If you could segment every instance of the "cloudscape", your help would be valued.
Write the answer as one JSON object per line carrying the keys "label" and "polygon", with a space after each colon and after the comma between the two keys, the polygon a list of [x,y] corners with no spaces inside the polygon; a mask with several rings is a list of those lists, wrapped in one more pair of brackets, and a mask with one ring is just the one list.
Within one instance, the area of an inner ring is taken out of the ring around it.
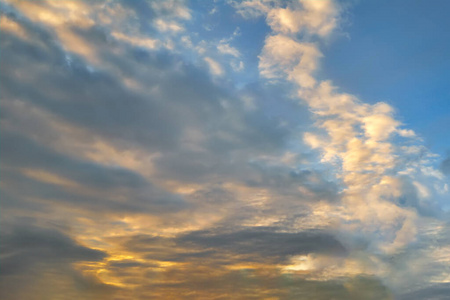
{"label": "cloudscape", "polygon": [[443,1],[233,0],[213,1],[191,0],[100,0],[0,0],[0,141],[0,299],[196,299],[439,300],[450,299],[450,81],[450,2]]}

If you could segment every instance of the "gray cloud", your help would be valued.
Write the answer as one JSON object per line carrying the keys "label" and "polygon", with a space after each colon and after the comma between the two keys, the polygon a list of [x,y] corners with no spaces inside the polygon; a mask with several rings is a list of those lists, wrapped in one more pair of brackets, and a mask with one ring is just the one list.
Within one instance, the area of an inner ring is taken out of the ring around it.
{"label": "gray cloud", "polygon": [[266,228],[245,228],[241,230],[232,232],[221,233],[210,231],[196,231],[179,237],[176,241],[178,245],[223,251],[227,251],[237,254],[251,254],[260,256],[263,259],[278,258],[282,260],[294,255],[313,253],[326,253],[336,255],[346,255],[346,250],[342,244],[329,234],[318,231],[308,231],[295,233],[285,232],[277,232],[275,228]]}
{"label": "gray cloud", "polygon": [[264,162],[254,161],[250,163],[252,168],[257,171],[258,176],[250,179],[243,179],[249,186],[262,187],[267,187],[285,194],[301,195],[297,189],[301,186],[311,192],[309,200],[325,199],[329,201],[336,201],[339,196],[339,191],[336,183],[326,180],[324,175],[321,171],[304,169],[305,170],[299,170],[294,166],[290,167],[282,166],[271,166]]}
{"label": "gray cloud", "polygon": [[127,213],[142,213],[157,214],[175,212],[188,208],[188,204],[184,202],[181,197],[166,192],[155,187],[149,186],[142,189],[120,190],[116,192],[112,190],[105,191],[102,195],[89,195],[80,190],[62,187],[62,186],[50,183],[45,183],[13,172],[3,173],[3,181],[8,184],[5,192],[12,196],[14,200],[7,201],[3,206],[7,208],[13,207],[18,208],[25,203],[25,207],[31,208],[37,197],[41,199],[40,208],[47,211],[53,204],[66,205],[75,209],[94,212],[101,214],[115,213],[121,215]]}
{"label": "gray cloud", "polygon": [[63,295],[74,298],[79,297],[94,297],[98,299],[107,299],[116,288],[100,282],[97,278],[84,275],[72,267],[74,263],[87,262],[99,262],[108,256],[105,252],[81,245],[62,232],[51,228],[46,228],[27,222],[17,225],[7,224],[2,220],[2,225],[0,249],[2,256],[0,260],[0,295],[2,299],[40,299]]}
{"label": "gray cloud", "polygon": [[[274,297],[280,299],[374,299],[392,299],[392,295],[388,288],[376,277],[364,276],[317,281],[294,274],[282,274],[275,263],[281,263],[289,256],[297,254],[318,253],[336,255],[345,255],[346,251],[340,243],[326,233],[316,232],[284,233],[267,228],[249,228],[232,232],[208,231],[196,231],[173,238],[147,235],[126,236],[110,238],[108,242],[120,244],[128,251],[152,261],[176,263],[172,267],[160,268],[154,265],[148,266],[133,262],[124,262],[125,272],[122,267],[117,271],[131,283],[139,282],[147,297],[161,298],[167,297],[185,299],[209,298],[214,299],[260,299],[266,297]],[[227,267],[234,264],[242,264],[239,270],[233,270]],[[170,277],[170,281],[162,282],[152,278]],[[142,273],[149,279],[146,285],[142,286]],[[264,264],[267,269],[260,265],[252,266],[252,264]]]}
{"label": "gray cloud", "polygon": [[436,284],[430,287],[428,287],[411,292],[400,295],[398,299],[401,300],[438,300],[445,300],[449,298],[450,292],[450,283],[439,283],[441,284]]}
{"label": "gray cloud", "polygon": [[[248,182],[250,187],[279,186],[281,191],[288,180],[293,190],[305,177],[285,175],[291,170],[285,170],[278,183],[273,179],[279,171],[257,168],[248,162],[253,156],[280,153],[291,133],[287,128],[279,125],[282,120],[276,114],[266,115],[259,110],[246,111],[237,91],[217,86],[209,77],[206,71],[187,63],[180,57],[163,50],[151,52],[135,47],[118,43],[108,37],[108,29],[96,25],[86,29],[71,28],[72,32],[91,45],[106,68],[97,68],[78,55],[64,51],[53,33],[41,26],[37,26],[19,13],[15,12],[8,15],[26,29],[33,39],[26,41],[5,32],[1,42],[3,56],[0,86],[3,106],[8,113],[2,116],[2,120],[13,132],[4,131],[2,138],[10,145],[4,148],[3,165],[25,168],[40,168],[89,187],[116,190],[122,187],[128,190],[123,195],[127,202],[114,201],[116,194],[108,193],[102,198],[85,196],[73,191],[13,174],[9,177],[18,180],[15,194],[29,197],[37,191],[45,198],[103,210],[148,211],[145,207],[151,207],[152,213],[181,210],[187,206],[180,198],[160,191],[140,175],[127,169],[102,165],[46,148],[42,144],[51,145],[63,137],[40,117],[30,120],[24,117],[37,108],[78,128],[84,128],[89,134],[73,136],[70,142],[75,150],[78,143],[88,143],[99,138],[104,139],[121,151],[139,146],[148,153],[162,152],[154,161],[157,180],[172,180],[201,184],[231,181]],[[266,87],[252,85],[243,91],[243,95],[260,97],[264,106],[274,106],[274,102],[279,102],[279,92],[269,91]],[[325,183],[309,187],[317,192],[329,194],[333,193],[333,185]],[[142,91],[124,86],[123,76],[131,78],[144,87]],[[191,142],[190,132],[197,132],[203,138]],[[24,81],[14,70],[26,71],[29,76]],[[26,104],[11,108],[11,103],[17,99]],[[123,55],[116,55],[111,49],[119,50]]]}
{"label": "gray cloud", "polygon": [[449,174],[450,176],[450,152],[448,156],[441,162],[440,167],[441,171],[448,176]]}
{"label": "gray cloud", "polygon": [[[8,185],[2,190],[17,200],[7,201],[3,204],[18,207],[17,203],[32,205],[33,201],[30,202],[24,199],[32,199],[36,197],[50,201],[69,204],[81,208],[100,210],[104,212],[112,211],[119,212],[145,212],[158,213],[185,209],[188,205],[180,196],[169,193],[151,184],[139,174],[123,168],[106,166],[91,162],[73,158],[51,150],[23,136],[7,132],[3,130],[0,139],[3,146],[0,150],[3,179]],[[21,168],[28,168],[53,173],[72,180],[79,184],[83,189],[68,187],[31,178],[21,174]],[[94,195],[87,193],[84,189],[90,187],[100,190],[101,195]]]}
{"label": "gray cloud", "polygon": [[4,145],[0,150],[0,154],[2,157],[2,165],[9,167],[25,168],[34,168],[39,169],[57,174],[75,181],[83,185],[97,187],[103,189],[117,187],[139,188],[148,184],[145,179],[141,175],[126,169],[118,167],[105,166],[95,163],[69,157],[45,147],[34,141],[26,137],[3,130],[0,138],[0,142]]}
{"label": "gray cloud", "polygon": [[48,264],[57,263],[72,263],[78,261],[100,261],[108,255],[101,251],[88,248],[80,245],[64,234],[55,230],[35,227],[16,227],[8,232],[2,232],[2,236],[1,251],[4,256],[1,263],[2,266],[1,271],[2,276],[7,276],[19,272],[24,272],[32,268],[35,264],[42,263]]}
{"label": "gray cloud", "polygon": [[125,237],[114,241],[123,245],[129,251],[140,253],[145,253],[146,258],[164,261],[190,261],[205,260],[219,264],[232,264],[238,262],[266,262],[286,263],[293,255],[303,255],[311,253],[326,254],[336,256],[344,256],[348,253],[343,245],[330,234],[319,231],[306,231],[294,233],[277,231],[276,228],[263,227],[261,228],[244,228],[230,232],[212,231],[195,231],[172,238],[165,238],[154,236],[140,235],[129,238]]}
{"label": "gray cloud", "polygon": [[[358,277],[339,280],[316,281],[281,273],[279,269],[249,269],[234,271],[227,267],[237,263],[277,265],[287,263],[292,256],[315,253],[344,258],[349,251],[331,232],[316,230],[293,231],[296,222],[308,216],[306,205],[322,200],[338,202],[339,185],[326,179],[326,173],[301,163],[312,156],[301,148],[300,136],[309,121],[308,111],[290,100],[290,86],[272,87],[254,83],[238,90],[228,81],[217,83],[210,76],[207,70],[186,61],[181,54],[165,49],[151,51],[116,40],[111,35],[111,29],[98,24],[88,27],[67,26],[67,30],[88,45],[95,54],[98,63],[75,53],[59,40],[55,31],[41,23],[34,23],[11,6],[2,4],[3,17],[16,21],[30,37],[26,40],[7,32],[2,32],[0,69],[1,123],[0,149],[2,178],[1,194],[4,225],[2,229],[2,290],[11,286],[4,298],[39,299],[39,293],[46,289],[55,295],[67,293],[67,299],[199,299],[201,294],[206,299],[260,299],[266,297],[285,299],[389,299],[391,293],[376,277]],[[77,219],[85,211],[90,222],[112,225],[115,220],[124,225],[120,232],[129,232],[128,236],[98,237],[103,242],[135,255],[137,259],[113,260],[106,264],[109,272],[133,287],[126,290],[112,289],[97,278],[84,275],[71,266],[77,263],[102,261],[107,253],[77,244],[75,239],[57,230],[39,227],[16,227],[8,223],[17,218],[37,215],[49,221],[67,217],[68,227],[89,227]],[[152,173],[146,176],[128,168],[94,162],[77,151],[100,140],[105,142],[120,153],[137,149],[143,162],[152,155]],[[140,31],[155,39],[159,36],[152,22],[154,17],[172,17],[169,10],[155,11],[148,1],[119,1],[107,3],[131,9],[136,13]],[[192,230],[179,224],[189,224],[194,218],[212,225],[213,229],[186,231],[171,237],[147,234],[162,224],[182,230]],[[30,169],[44,171],[74,182],[77,188],[60,185],[26,173]],[[256,215],[262,218],[280,215],[275,227],[245,227],[241,225]],[[20,280],[26,280],[27,287],[39,286],[39,272],[50,277],[43,286],[29,289],[36,294],[22,294]],[[279,163],[290,142],[300,156],[289,163]],[[187,184],[195,187],[183,197],[169,190],[171,185]],[[261,206],[249,204],[257,192],[268,191]],[[64,135],[54,123],[70,127],[81,133]],[[133,216],[148,214],[149,224],[133,223]],[[417,207],[417,196],[414,192],[402,205]],[[242,100],[246,97],[254,98],[256,104],[250,110]],[[250,190],[242,197],[234,186]],[[59,279],[66,280],[60,285],[50,286]],[[211,221],[202,215],[218,217]],[[75,216],[66,214],[73,208]]]}
{"label": "gray cloud", "polygon": [[252,269],[237,271],[210,270],[210,272],[202,273],[193,269],[189,269],[170,272],[167,275],[175,279],[188,278],[187,280],[177,281],[169,283],[157,283],[147,285],[148,290],[156,292],[149,294],[157,298],[160,290],[164,295],[176,298],[187,299],[197,299],[201,297],[213,299],[261,299],[273,297],[279,299],[310,299],[327,300],[331,299],[342,300],[385,300],[392,299],[391,292],[376,278],[359,276],[352,279],[322,281],[308,280],[298,277],[281,274],[273,270],[269,270],[263,275]]}
{"label": "gray cloud", "polygon": [[[234,95],[215,85],[205,71],[184,62],[180,58],[165,51],[149,52],[129,46],[120,45],[106,39],[101,27],[93,27],[83,31],[76,29],[78,35],[94,47],[105,64],[115,67],[116,72],[107,72],[100,70],[91,71],[85,61],[72,53],[70,64],[67,63],[67,55],[57,43],[29,43],[7,34],[3,38],[3,54],[6,59],[2,60],[2,98],[9,99],[19,98],[45,110],[77,126],[89,129],[93,137],[98,135],[111,141],[120,148],[130,148],[134,145],[140,145],[148,151],[165,151],[156,161],[159,175],[167,178],[183,180],[201,180],[211,173],[231,176],[240,172],[235,169],[247,162],[250,154],[254,155],[277,151],[283,147],[289,134],[288,129],[276,125],[281,121],[257,112],[244,112],[243,105]],[[185,148],[188,130],[198,132],[205,139],[196,143],[196,150]],[[122,76],[129,76],[145,87],[145,93],[124,87]],[[14,74],[13,69],[26,69],[31,78],[28,82],[7,74]],[[112,55],[111,48],[121,49],[126,54],[119,57]],[[29,30],[36,34],[38,29],[29,24]],[[51,34],[44,31],[47,39],[52,39]],[[23,26],[27,21],[18,20]],[[16,47],[22,54],[17,56]],[[31,53],[40,53],[37,58]]]}

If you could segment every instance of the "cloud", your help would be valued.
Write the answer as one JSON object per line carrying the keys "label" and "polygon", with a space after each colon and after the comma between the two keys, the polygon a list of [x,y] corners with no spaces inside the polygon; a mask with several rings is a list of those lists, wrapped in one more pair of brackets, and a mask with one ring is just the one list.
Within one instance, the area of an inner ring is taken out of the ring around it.
{"label": "cloud", "polygon": [[[83,57],[60,48],[58,37],[44,27],[34,26],[32,21],[15,13],[12,17],[34,38],[27,42],[12,35],[4,35],[2,52],[12,59],[2,60],[2,89],[4,100],[1,107],[9,112],[2,120],[4,127],[10,129],[2,137],[8,139],[12,148],[5,148],[8,164],[27,169],[19,178],[40,187],[44,196],[53,201],[58,198],[74,203],[82,198],[83,206],[107,205],[105,209],[138,211],[148,204],[158,213],[163,209],[151,205],[184,208],[182,200],[152,186],[142,173],[162,181],[207,180],[213,174],[232,177],[245,167],[250,153],[267,153],[281,148],[288,133],[285,128],[276,128],[276,120],[271,120],[255,111],[247,114],[236,97],[213,83],[205,70],[182,62],[181,58],[165,50],[149,52],[132,43],[118,43],[108,38],[108,31],[100,26],[85,28],[73,28],[73,33],[94,47],[98,57],[106,64],[104,68],[92,68]],[[122,188],[121,192],[113,195],[107,192],[85,195],[87,186],[95,189]],[[126,157],[127,152],[135,155],[137,161],[152,157],[146,166],[137,167],[138,163],[129,163]],[[22,81],[24,68],[31,77]],[[20,70],[18,77],[4,75],[15,73],[11,70]],[[32,189],[13,191],[23,195]],[[236,162],[229,165],[232,151]],[[111,48],[124,55],[112,55]],[[16,48],[24,52],[18,57]],[[154,164],[158,168],[148,173],[146,169],[154,169]],[[93,157],[102,162],[90,162]],[[132,77],[134,84],[126,84]],[[40,43],[40,37],[45,38],[45,43]],[[48,144],[50,149],[46,149],[42,144]]]}
{"label": "cloud", "polygon": [[314,297],[318,299],[328,299],[332,296],[338,299],[390,299],[391,294],[379,280],[372,276],[359,276],[352,278],[321,280],[308,279],[300,274],[286,273],[277,265],[284,262],[294,254],[317,253],[341,257],[346,255],[346,250],[331,236],[323,232],[315,231],[291,233],[281,232],[274,228],[265,227],[255,228],[248,227],[231,231],[227,228],[198,231],[194,231],[171,238],[147,235],[113,237],[108,242],[120,244],[128,253],[132,253],[136,257],[142,257],[167,266],[163,268],[157,265],[148,266],[130,262],[127,274],[111,273],[111,276],[126,276],[130,283],[141,277],[144,271],[149,279],[165,276],[170,276],[172,280],[168,282],[148,281],[149,293],[156,297],[160,293],[174,297],[179,297],[195,287],[197,297],[218,297],[225,294],[232,297],[241,297],[250,299],[269,295],[273,297],[285,298]]}
{"label": "cloud", "polygon": [[[288,1],[284,2],[280,1],[262,0],[249,0],[245,1],[230,1],[239,14],[247,18],[253,18],[262,16],[266,16],[266,21],[273,31],[286,34],[291,33],[297,33],[301,32],[308,35],[317,35],[322,38],[329,36],[338,25],[340,10],[340,6],[334,1],[330,0],[318,1],[310,0]],[[284,5],[287,7],[282,7]]]}
{"label": "cloud", "polygon": [[[65,296],[69,299],[213,298],[239,298],[390,299],[411,282],[424,282],[441,278],[447,247],[437,251],[432,245],[446,245],[441,203],[445,197],[444,176],[432,168],[433,160],[412,131],[405,129],[388,103],[367,104],[314,75],[320,68],[321,46],[338,27],[341,10],[338,3],[310,1],[289,2],[261,1],[230,2],[245,17],[263,16],[272,31],[264,38],[258,65],[260,75],[276,85],[260,81],[237,87],[233,76],[251,76],[252,63],[238,45],[238,39],[217,37],[218,48],[194,30],[200,17],[182,1],[111,1],[94,3],[42,1],[38,3],[2,2],[2,29],[0,70],[1,112],[1,154],[2,242],[3,290],[9,286],[5,299],[27,299]],[[423,226],[430,221],[430,231],[439,232],[439,241],[433,241]],[[227,65],[242,72],[244,64],[249,74],[228,75]],[[441,266],[431,263],[439,259]]]}
{"label": "cloud", "polygon": [[272,3],[274,1],[266,0],[248,0],[246,1],[230,1],[230,2],[239,14],[247,18],[252,18],[259,17],[263,15],[269,11],[269,7]]}
{"label": "cloud", "polygon": [[[82,261],[99,261],[106,257],[105,253],[101,251],[88,248],[77,244],[68,237],[58,231],[46,229],[21,227],[15,229],[10,233],[4,234],[2,240],[2,252],[10,258],[2,262],[2,275],[5,276],[13,274],[17,272],[24,272],[28,270],[41,261],[48,263],[60,263]],[[17,252],[17,248],[22,250]]]}
{"label": "cloud", "polygon": [[449,175],[450,173],[450,157],[448,157],[442,161],[440,165],[440,169],[444,174]]}
{"label": "cloud", "polygon": [[229,44],[225,43],[220,43],[217,47],[220,53],[229,55],[233,56],[237,58],[240,57],[241,54],[240,53],[236,48],[230,46]]}
{"label": "cloud", "polygon": [[[105,252],[80,245],[65,234],[55,229],[41,227],[29,224],[7,226],[3,220],[2,225],[2,237],[1,250],[3,255],[1,260],[2,268],[0,274],[1,295],[3,299],[15,299],[19,296],[31,299],[61,294],[84,297],[99,297],[99,299],[105,299],[113,292],[114,288],[100,282],[97,278],[90,276],[84,276],[73,268],[76,263],[97,262],[101,261],[108,256]],[[54,285],[55,280],[60,285]]]}
{"label": "cloud", "polygon": [[1,164],[4,176],[4,182],[10,183],[4,189],[20,198],[31,199],[39,198],[68,204],[77,207],[92,208],[116,211],[137,211],[153,209],[155,212],[167,209],[182,209],[186,207],[186,203],[180,198],[153,186],[142,176],[124,168],[105,166],[69,157],[53,151],[21,136],[2,131],[1,140],[8,147],[2,147],[1,154],[4,159]]}
{"label": "cloud", "polygon": [[437,284],[431,287],[426,287],[428,288],[421,289],[408,293],[404,294],[399,297],[399,299],[409,299],[413,300],[418,299],[424,299],[443,300],[447,298],[450,291],[450,285],[447,283],[440,283],[442,284]]}
{"label": "cloud", "polygon": [[[101,29],[93,28],[87,31],[82,31],[78,33],[98,48],[99,55],[119,69],[125,78],[138,78],[145,82],[136,82],[137,86],[147,85],[146,93],[129,90],[122,77],[115,76],[104,70],[91,71],[82,59],[72,55],[70,66],[66,64],[67,54],[55,45],[50,43],[46,45],[25,43],[11,36],[12,45],[29,50],[20,59],[17,55],[8,62],[4,61],[2,65],[8,73],[15,66],[28,67],[30,73],[38,72],[32,81],[28,82],[14,78],[3,78],[4,96],[11,99],[20,94],[20,100],[30,102],[63,118],[67,122],[86,128],[92,132],[120,141],[139,143],[156,150],[173,148],[182,134],[183,128],[187,123],[195,126],[196,119],[209,118],[208,113],[214,111],[219,114],[222,109],[217,101],[210,101],[210,94],[214,98],[224,97],[225,93],[212,84],[205,75],[191,66],[186,66],[178,71],[177,59],[166,53],[148,53],[135,48],[125,48],[127,55],[123,60],[109,54],[109,48],[116,46],[120,50],[120,45],[108,43]],[[56,66],[42,70],[38,67],[45,58],[47,66]],[[13,54],[13,49],[4,45],[5,55]],[[28,55],[35,52],[42,56],[38,59]],[[142,67],[143,61],[152,68]],[[45,94],[52,89],[53,95]],[[166,102],[154,100],[163,98]],[[35,89],[39,86],[46,89]],[[167,73],[172,68],[172,74]],[[192,106],[195,102],[198,108]],[[52,84],[58,81],[58,85]],[[172,84],[176,84],[176,90]],[[184,106],[186,110],[180,108]]]}
{"label": "cloud", "polygon": [[304,32],[307,34],[316,34],[322,37],[327,37],[336,28],[339,14],[339,6],[334,1],[328,0],[323,1],[301,0],[298,3],[294,2],[286,8],[275,8],[270,10],[267,14],[267,22],[271,27],[273,31],[285,33],[293,33]]}
{"label": "cloud", "polygon": [[[315,76],[321,55],[319,48],[320,44],[336,27],[338,7],[330,2],[320,2],[321,8],[306,7],[314,2],[305,2],[307,5],[294,7],[288,4],[286,8],[269,5],[260,12],[267,15],[266,21],[273,29],[266,38],[260,57],[260,74],[271,81],[285,79],[296,84],[300,100],[309,107],[315,119],[315,128],[304,134],[304,142],[320,152],[323,163],[328,163],[335,173],[337,180],[341,180],[343,190],[339,195],[340,205],[335,206],[336,214],[341,232],[339,236],[350,252],[364,245],[370,261],[375,256],[388,256],[408,249],[413,253],[419,250],[408,247],[425,238],[420,228],[424,218],[431,217],[442,220],[440,194],[446,188],[445,183],[432,167],[432,155],[416,150],[420,148],[419,141],[413,131],[401,128],[402,124],[395,119],[394,109],[386,103],[366,104],[352,95],[342,92],[329,81],[318,81]],[[406,282],[394,282],[386,279],[386,283],[391,286],[407,286]],[[305,17],[317,8],[315,20]],[[361,242],[357,236],[370,236],[367,242]],[[385,272],[375,271],[380,277],[387,276]],[[414,272],[414,280],[419,281],[420,275]],[[408,273],[407,267],[398,271]]]}
{"label": "cloud", "polygon": [[288,78],[301,85],[307,87],[313,87],[316,83],[316,81],[311,74],[317,69],[317,59],[322,55],[314,44],[308,43],[299,43],[287,36],[279,34],[266,37],[264,48],[260,57],[259,67],[261,75],[270,79],[283,77],[287,74]]}
{"label": "cloud", "polygon": [[205,57],[204,60],[208,65],[212,74],[219,76],[223,74],[224,72],[220,64],[216,61],[209,57]]}
{"label": "cloud", "polygon": [[177,239],[177,244],[198,246],[208,249],[213,249],[217,251],[230,251],[237,254],[249,254],[256,258],[255,255],[259,255],[264,260],[278,257],[282,260],[291,255],[312,253],[326,253],[338,255],[343,255],[346,251],[344,247],[332,236],[325,233],[315,232],[284,233],[274,231],[274,228],[245,228],[242,230],[229,233],[217,233],[205,231],[196,232],[192,232]]}
{"label": "cloud", "polygon": [[3,164],[7,166],[12,166],[22,168],[24,167],[33,170],[40,170],[55,174],[61,178],[65,178],[75,181],[80,185],[97,187],[103,189],[117,187],[139,188],[147,184],[146,180],[140,175],[120,167],[101,166],[97,164],[75,159],[65,156],[46,148],[31,140],[18,135],[3,131],[1,136],[1,140],[6,146],[1,148],[1,154],[5,159]]}
{"label": "cloud", "polygon": [[[299,94],[316,116],[317,132],[324,131],[319,136],[309,132],[304,136],[305,142],[323,153],[322,161],[331,163],[340,169],[339,176],[346,187],[342,199],[346,213],[345,220],[358,220],[368,234],[373,226],[391,228],[382,235],[378,247],[389,252],[404,246],[415,239],[417,215],[415,211],[405,207],[399,207],[389,201],[391,197],[401,197],[402,191],[392,174],[407,168],[409,164],[414,164],[418,157],[410,161],[397,162],[396,155],[402,151],[392,142],[391,137],[396,133],[404,137],[415,137],[398,128],[401,124],[393,118],[393,108],[384,102],[373,105],[364,104],[351,95],[340,92],[327,81],[317,83],[314,74],[318,67],[318,60],[321,55],[317,44],[312,44],[311,39],[316,35],[322,38],[326,37],[337,25],[338,5],[332,2],[324,2],[303,1],[301,6],[290,6],[286,8],[270,7],[267,12],[267,23],[272,27],[273,33],[266,38],[260,59],[260,74],[270,79],[277,78],[285,78],[299,85]],[[418,195],[426,198],[430,196],[428,190],[421,185],[417,190]],[[299,38],[287,34],[301,32],[306,32]],[[390,215],[382,214],[387,209],[392,212]],[[393,229],[396,235],[390,236]]]}
{"label": "cloud", "polygon": [[169,238],[147,235],[140,235],[128,237],[124,236],[111,239],[111,242],[120,243],[123,248],[137,256],[143,256],[151,260],[181,262],[190,262],[204,259],[212,263],[216,261],[221,265],[233,265],[241,263],[259,263],[270,262],[274,264],[280,264],[287,263],[291,256],[311,253],[329,255],[339,257],[346,257],[347,251],[343,245],[330,234],[316,230],[297,232],[280,232],[278,227],[246,227],[233,230],[225,229],[192,231],[184,234],[180,234],[173,238]]}

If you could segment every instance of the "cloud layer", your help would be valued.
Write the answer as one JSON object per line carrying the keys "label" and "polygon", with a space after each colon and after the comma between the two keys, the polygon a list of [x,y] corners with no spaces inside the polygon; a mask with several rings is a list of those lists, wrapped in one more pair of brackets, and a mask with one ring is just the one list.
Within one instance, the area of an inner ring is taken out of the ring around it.
{"label": "cloud layer", "polygon": [[[427,151],[420,138],[397,119],[395,110],[387,102],[368,104],[317,76],[323,47],[339,29],[343,8],[338,2],[305,0],[286,2],[256,0],[220,3],[242,24],[263,21],[266,34],[252,59],[248,49],[239,48],[237,42],[246,29],[234,28],[214,38],[209,27],[193,28],[204,12],[213,17],[218,9],[179,1],[76,1],[1,1],[0,81],[1,111],[1,243],[0,294],[2,299],[92,298],[102,299],[416,299],[445,297],[449,282],[450,250],[448,215],[444,208],[448,197],[447,158],[438,170],[433,167],[436,157]],[[258,66],[251,71],[252,61],[258,59]]]}

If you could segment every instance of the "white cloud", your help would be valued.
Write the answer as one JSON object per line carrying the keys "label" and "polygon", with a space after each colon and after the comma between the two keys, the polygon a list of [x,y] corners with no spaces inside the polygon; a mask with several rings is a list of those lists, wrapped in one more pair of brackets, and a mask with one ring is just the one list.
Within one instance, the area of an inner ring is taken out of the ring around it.
{"label": "white cloud", "polygon": [[271,35],[266,38],[264,47],[260,56],[259,68],[262,76],[271,79],[281,78],[287,75],[289,79],[297,83],[302,86],[311,87],[315,85],[316,81],[312,75],[312,74],[317,68],[318,59],[321,55],[315,44],[298,42],[291,38],[281,34],[276,35]]}
{"label": "white cloud", "polygon": [[169,15],[171,17],[175,18],[188,20],[192,18],[190,11],[186,5],[186,2],[183,0],[166,0],[164,1],[152,1],[151,4],[152,8],[159,14],[165,15]]}
{"label": "white cloud", "polygon": [[216,61],[209,57],[205,57],[204,60],[208,65],[210,69],[211,73],[218,76],[223,75],[224,72],[221,65]]}
{"label": "white cloud", "polygon": [[129,36],[119,32],[112,32],[111,35],[115,38],[121,41],[123,41],[135,46],[146,48],[151,50],[156,48],[161,44],[159,40],[143,37],[137,37]]}
{"label": "white cloud", "polygon": [[[238,13],[247,18],[253,18],[265,15],[267,19],[267,24],[271,27],[273,31],[286,34],[291,33],[297,33],[301,31],[311,35],[314,34],[323,37],[327,36],[336,28],[340,11],[338,6],[333,0],[322,0],[318,1],[314,0],[284,1],[260,0],[249,0],[240,2],[235,1],[231,2],[236,9]],[[282,5],[287,3],[287,7],[283,8]]]}
{"label": "white cloud", "polygon": [[271,4],[272,6],[275,1],[271,0],[246,0],[244,1],[230,1],[230,2],[234,7],[239,14],[246,18],[253,18],[261,16],[269,12]]}
{"label": "white cloud", "polygon": [[222,42],[217,46],[218,51],[223,54],[233,56],[237,58],[241,55],[239,51],[235,48],[231,46],[228,43]]}
{"label": "white cloud", "polygon": [[414,131],[413,130],[405,129],[398,129],[397,131],[400,136],[407,137],[415,137],[416,135]]}
{"label": "white cloud", "polygon": [[184,31],[184,27],[183,27],[177,22],[173,21],[169,21],[162,19],[156,19],[154,22],[155,25],[158,29],[159,30],[163,32],[169,31],[176,32]]}
{"label": "white cloud", "polygon": [[269,11],[267,17],[267,22],[275,32],[290,33],[297,33],[302,31],[308,34],[316,34],[322,37],[328,36],[335,28],[337,24],[337,18],[339,11],[337,6],[333,1],[329,0],[316,1],[312,0],[302,0],[297,3],[291,5],[286,8],[274,8]]}

